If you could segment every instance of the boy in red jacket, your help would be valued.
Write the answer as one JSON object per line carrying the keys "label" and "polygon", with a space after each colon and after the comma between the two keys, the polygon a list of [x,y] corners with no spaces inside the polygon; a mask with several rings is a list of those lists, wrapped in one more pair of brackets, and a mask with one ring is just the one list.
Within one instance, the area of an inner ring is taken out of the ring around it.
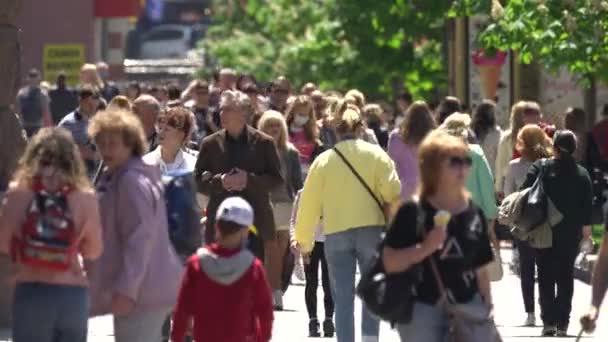
{"label": "boy in red jacket", "polygon": [[186,332],[193,322],[193,339],[198,342],[268,342],[271,338],[273,318],[273,308],[271,294],[262,263],[251,252],[244,248],[248,235],[248,227],[253,224],[253,210],[246,201],[238,197],[233,197],[225,199],[218,209],[215,224],[217,243],[205,246],[189,259],[174,313],[171,340],[175,342],[183,342]]}

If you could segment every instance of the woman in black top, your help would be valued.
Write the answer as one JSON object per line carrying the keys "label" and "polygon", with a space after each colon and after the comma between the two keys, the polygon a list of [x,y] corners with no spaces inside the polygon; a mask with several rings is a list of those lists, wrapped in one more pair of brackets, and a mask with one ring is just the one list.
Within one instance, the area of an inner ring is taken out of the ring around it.
{"label": "woman in black top", "polygon": [[[487,221],[481,209],[474,204],[465,188],[465,181],[469,173],[472,162],[467,145],[462,140],[441,132],[432,132],[422,143],[419,149],[419,156],[421,183],[419,203],[407,202],[399,209],[386,238],[387,247],[382,251],[386,271],[390,273],[402,272],[417,264],[422,265],[422,281],[417,287],[417,296],[412,321],[407,324],[399,325],[398,330],[402,341],[414,341],[439,342],[444,341],[448,332],[448,318],[445,312],[436,305],[440,299],[441,294],[428,259],[434,259],[446,288],[448,297],[451,303],[464,306],[469,310],[487,310],[492,304],[489,279],[485,267],[493,258],[488,235]],[[436,221],[435,216],[439,211],[451,213],[447,225]],[[417,234],[417,220],[423,220],[423,232]]]}
{"label": "woman in black top", "polygon": [[579,245],[582,237],[589,237],[591,233],[592,186],[588,172],[581,166],[576,163],[574,156],[577,146],[576,136],[573,132],[566,130],[555,132],[553,144],[555,157],[548,160],[536,161],[530,169],[520,189],[531,188],[543,168],[543,188],[546,194],[553,202],[555,206],[564,216],[563,220],[552,228],[552,248],[537,249],[538,278],[540,295],[541,315],[544,325],[542,336],[567,336],[567,332],[572,301],[574,281],[574,262],[579,250]]}

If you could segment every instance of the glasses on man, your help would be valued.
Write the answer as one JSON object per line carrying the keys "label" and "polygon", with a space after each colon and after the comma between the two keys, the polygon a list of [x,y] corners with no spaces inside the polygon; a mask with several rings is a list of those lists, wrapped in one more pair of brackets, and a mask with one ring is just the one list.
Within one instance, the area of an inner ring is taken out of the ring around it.
{"label": "glasses on man", "polygon": [[290,92],[286,89],[278,88],[276,88],[272,91],[275,93],[282,95],[286,95]]}

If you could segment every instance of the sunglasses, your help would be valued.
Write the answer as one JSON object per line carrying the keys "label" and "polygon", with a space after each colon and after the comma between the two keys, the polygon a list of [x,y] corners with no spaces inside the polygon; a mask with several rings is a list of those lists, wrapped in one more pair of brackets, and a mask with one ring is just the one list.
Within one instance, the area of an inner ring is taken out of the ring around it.
{"label": "sunglasses", "polygon": [[453,156],[448,159],[449,161],[449,166],[452,168],[461,168],[466,167],[468,168],[472,166],[473,161],[471,157],[469,156],[461,157],[457,156]]}
{"label": "sunglasses", "polygon": [[540,114],[540,112],[534,109],[527,109],[523,111],[524,116],[539,116]]}

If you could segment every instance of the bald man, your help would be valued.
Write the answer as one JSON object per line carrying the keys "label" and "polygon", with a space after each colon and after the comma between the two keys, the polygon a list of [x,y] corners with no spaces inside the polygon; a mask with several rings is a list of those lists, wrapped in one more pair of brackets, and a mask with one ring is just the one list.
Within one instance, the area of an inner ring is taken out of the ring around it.
{"label": "bald man", "polygon": [[153,96],[145,94],[138,97],[133,103],[133,111],[139,118],[142,123],[147,139],[149,148],[149,152],[155,150],[158,145],[158,139],[155,126],[161,110],[160,103]]}

